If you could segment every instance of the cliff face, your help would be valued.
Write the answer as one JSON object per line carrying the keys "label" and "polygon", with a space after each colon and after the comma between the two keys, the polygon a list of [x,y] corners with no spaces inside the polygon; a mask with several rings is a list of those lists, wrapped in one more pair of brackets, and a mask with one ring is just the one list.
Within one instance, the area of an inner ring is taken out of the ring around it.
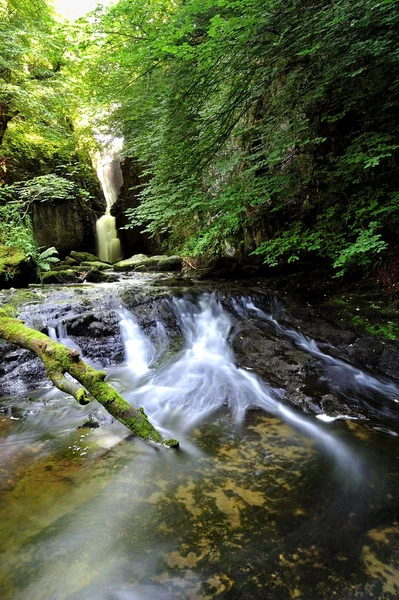
{"label": "cliff face", "polygon": [[139,203],[138,195],[139,191],[138,187],[146,183],[146,179],[143,175],[141,165],[134,158],[126,158],[121,164],[122,173],[124,182],[120,194],[111,211],[116,220],[116,224],[124,256],[129,257],[135,254],[156,254],[160,249],[160,240],[153,238],[142,232],[140,227],[135,227],[131,229],[122,229],[129,224],[129,220],[124,212],[128,209],[137,207]]}
{"label": "cliff face", "polygon": [[105,205],[96,198],[90,203],[76,199],[49,203],[34,203],[31,216],[34,234],[38,245],[42,247],[49,247],[54,246],[62,256],[73,250],[87,251],[95,253],[96,249],[95,230],[96,219],[105,212]]}

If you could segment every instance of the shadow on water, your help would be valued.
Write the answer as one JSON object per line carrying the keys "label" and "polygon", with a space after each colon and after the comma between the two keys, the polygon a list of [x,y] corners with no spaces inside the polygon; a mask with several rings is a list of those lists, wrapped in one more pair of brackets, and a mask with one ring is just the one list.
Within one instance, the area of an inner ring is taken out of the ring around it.
{"label": "shadow on water", "polygon": [[[109,378],[132,403],[143,406],[157,426],[183,441],[178,453],[155,448],[127,435],[123,426],[114,422],[95,430],[74,428],[85,421],[92,407],[82,408],[63,394],[48,391],[3,401],[2,448],[0,526],[2,545],[0,576],[3,599],[82,599],[121,600],[226,598],[231,599],[386,599],[396,597],[399,585],[397,515],[397,439],[372,429],[367,422],[339,421],[326,425],[285,405],[281,393],[250,371],[237,367],[228,337],[235,321],[248,317],[241,312],[227,313],[213,294],[169,300],[184,341],[180,350],[169,352],[170,342],[165,324],[157,322],[156,335],[151,340],[141,328],[135,315],[118,308],[126,362],[109,368]],[[246,306],[247,314],[264,319],[254,306]],[[67,341],[67,331],[58,332]]]}

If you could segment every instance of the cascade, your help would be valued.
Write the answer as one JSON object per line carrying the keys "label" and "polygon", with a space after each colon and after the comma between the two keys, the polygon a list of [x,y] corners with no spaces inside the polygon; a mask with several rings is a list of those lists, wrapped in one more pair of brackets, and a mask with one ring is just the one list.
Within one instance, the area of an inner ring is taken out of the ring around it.
{"label": "cascade", "polygon": [[111,208],[118,198],[123,182],[123,178],[119,160],[117,160],[111,155],[103,155],[97,154],[95,161],[95,165],[98,177],[100,181],[106,201],[106,211],[104,215],[98,219],[96,224],[97,246],[97,253],[100,260],[112,263],[118,261],[121,257],[121,247],[116,228],[115,219],[111,214]]}

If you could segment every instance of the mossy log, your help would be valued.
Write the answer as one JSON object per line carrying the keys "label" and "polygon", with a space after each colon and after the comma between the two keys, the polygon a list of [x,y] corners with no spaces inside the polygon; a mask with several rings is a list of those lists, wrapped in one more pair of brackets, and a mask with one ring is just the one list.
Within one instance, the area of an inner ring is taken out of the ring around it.
{"label": "mossy log", "polygon": [[[142,408],[135,408],[125,401],[119,393],[105,381],[106,372],[93,369],[82,360],[78,351],[69,348],[51,339],[46,335],[26,326],[23,321],[6,315],[4,309],[0,313],[0,337],[18,346],[31,350],[42,360],[49,378],[58,389],[71,395],[82,405],[86,405],[92,400],[97,400],[116,419],[143,440],[170,447],[178,447],[178,441],[171,439],[166,441],[150,422]],[[69,374],[74,381],[66,378],[64,374]]]}

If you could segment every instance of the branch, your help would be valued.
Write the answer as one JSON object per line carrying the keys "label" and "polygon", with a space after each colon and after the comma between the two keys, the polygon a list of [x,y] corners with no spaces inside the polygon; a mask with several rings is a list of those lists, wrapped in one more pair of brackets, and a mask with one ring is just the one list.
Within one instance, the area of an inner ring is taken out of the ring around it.
{"label": "branch", "polygon": [[[71,395],[81,404],[86,404],[95,398],[111,415],[144,441],[151,442],[169,447],[177,448],[180,444],[174,439],[165,440],[149,421],[143,409],[133,407],[112,387],[105,381],[106,373],[102,371],[97,371],[83,361],[77,351],[69,348],[51,339],[46,335],[28,327],[20,320],[7,316],[4,307],[0,314],[0,338],[24,348],[31,350],[42,360],[49,378],[58,389]],[[72,377],[72,381],[65,377],[66,372]]]}

